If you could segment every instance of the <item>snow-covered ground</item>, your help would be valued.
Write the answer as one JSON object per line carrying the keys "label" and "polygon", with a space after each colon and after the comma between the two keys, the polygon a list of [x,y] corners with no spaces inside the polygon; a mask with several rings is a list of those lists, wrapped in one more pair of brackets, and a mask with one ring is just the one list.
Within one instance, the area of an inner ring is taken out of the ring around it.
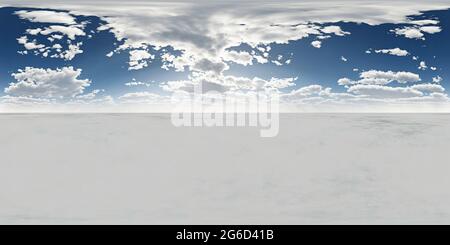
{"label": "snow-covered ground", "polygon": [[325,224],[389,224],[450,223],[450,114],[285,114],[281,116],[279,136],[274,138],[260,138],[258,128],[173,128],[168,114],[30,114],[14,115],[2,114],[0,120],[0,224]]}

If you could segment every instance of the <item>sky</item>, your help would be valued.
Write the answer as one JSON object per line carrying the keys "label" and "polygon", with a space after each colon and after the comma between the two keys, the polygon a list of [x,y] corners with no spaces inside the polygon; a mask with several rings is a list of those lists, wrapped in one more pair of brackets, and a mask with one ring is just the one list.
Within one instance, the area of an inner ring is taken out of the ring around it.
{"label": "sky", "polygon": [[303,111],[413,111],[448,112],[450,108],[448,95],[450,71],[450,50],[446,40],[450,40],[450,3],[446,1],[338,1],[214,1],[203,2],[177,1],[135,1],[125,4],[115,0],[91,1],[0,1],[0,26],[2,33],[0,40],[0,112],[33,111],[144,111],[167,110],[171,109],[171,98],[177,93],[192,94],[195,87],[201,85],[203,94],[215,91],[225,96],[244,98],[260,93],[279,96],[285,110]]}

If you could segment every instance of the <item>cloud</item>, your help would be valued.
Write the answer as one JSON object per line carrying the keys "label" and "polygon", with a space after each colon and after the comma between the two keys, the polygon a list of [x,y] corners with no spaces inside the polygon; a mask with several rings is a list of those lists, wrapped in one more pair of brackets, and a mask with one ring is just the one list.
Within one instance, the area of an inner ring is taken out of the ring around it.
{"label": "cloud", "polygon": [[424,84],[419,84],[411,86],[410,88],[413,89],[424,92],[437,93],[441,93],[445,92],[445,88],[438,84],[435,84],[428,83]]}
{"label": "cloud", "polygon": [[407,27],[403,28],[398,28],[392,31],[395,32],[397,35],[402,36],[403,36],[410,39],[424,39],[424,35],[421,31],[420,29],[411,27]]}
{"label": "cloud", "polygon": [[165,53],[159,58],[161,58],[162,64],[161,68],[166,70],[170,70],[170,68],[174,68],[175,73],[176,72],[181,72],[185,71],[185,67],[191,64],[191,59],[185,55],[176,56],[169,53]]}
{"label": "cloud", "polygon": [[253,57],[250,53],[243,51],[238,52],[233,50],[231,51],[229,51],[225,52],[223,59],[226,61],[229,61],[246,66],[248,65],[252,65],[253,63]]}
{"label": "cloud", "polygon": [[206,80],[207,79],[196,79],[194,80],[187,80],[171,81],[161,84],[161,86],[165,91],[172,92],[202,93],[207,93],[212,91],[216,92],[223,93],[230,90],[230,87],[226,85]]}
{"label": "cloud", "polygon": [[139,70],[143,68],[148,66],[149,61],[155,58],[155,56],[150,54],[147,50],[131,50],[130,53],[129,70]]}
{"label": "cloud", "polygon": [[282,63],[281,62],[277,60],[273,60],[272,63],[273,63],[277,66],[281,66],[284,64]]}
{"label": "cloud", "polygon": [[[16,11],[15,13],[20,17],[29,21],[42,23],[43,26],[33,29],[27,29],[25,33],[27,35],[17,39],[19,43],[23,45],[26,50],[34,50],[30,52],[19,51],[19,53],[24,55],[30,53],[44,57],[56,58],[60,58],[68,61],[73,59],[77,55],[83,53],[81,49],[82,42],[75,43],[77,37],[86,36],[84,29],[86,23],[77,24],[74,16],[66,12],[46,11]],[[47,37],[47,44],[41,43],[38,44],[36,40],[29,41],[27,40],[39,35]],[[65,36],[69,40],[64,40]],[[61,43],[53,43],[58,41]]]}
{"label": "cloud", "polygon": [[425,64],[427,63],[423,61],[421,61],[418,68],[420,70],[425,70],[429,67]]}
{"label": "cloud", "polygon": [[8,87],[4,89],[5,93],[13,96],[24,97],[51,99],[57,99],[72,98],[83,93],[84,89],[90,85],[91,81],[87,79],[78,79],[82,71],[81,69],[75,69],[72,67],[65,67],[57,70],[28,67],[23,70],[19,70],[11,75],[17,82],[10,83]]}
{"label": "cloud", "polygon": [[135,81],[137,80],[135,79],[134,78],[132,82],[125,83],[125,86],[131,87],[140,86],[144,86],[149,87],[153,84],[149,83],[147,83]]}
{"label": "cloud", "polygon": [[217,74],[220,74],[224,71],[230,68],[229,67],[229,66],[224,63],[220,61],[215,61],[210,59],[204,58],[197,61],[190,67],[192,69],[190,70],[205,72],[213,72]]}
{"label": "cloud", "polygon": [[344,107],[348,105],[353,109],[357,106],[364,106],[377,104],[382,105],[397,105],[405,103],[424,103],[428,102],[433,103],[449,103],[448,96],[444,93],[445,89],[441,86],[436,84],[420,84],[407,87],[393,87],[381,85],[369,85],[359,84],[348,87],[347,92],[341,93],[332,92],[331,88],[324,87],[320,85],[315,84],[293,90],[289,93],[281,95],[282,102],[289,105],[322,105],[326,107],[331,105]]}
{"label": "cloud", "polygon": [[76,57],[75,56],[84,52],[80,47],[82,44],[83,43],[78,43],[76,44],[69,44],[68,49],[63,51],[58,55],[59,54],[55,54],[50,57],[54,58],[58,58],[56,57],[62,58],[69,61]]}
{"label": "cloud", "polygon": [[[99,1],[94,5],[84,1],[70,0],[61,1],[47,0],[36,1],[28,0],[3,0],[2,3],[11,6],[28,6],[67,9],[75,11],[106,12],[109,7],[109,16],[113,16],[113,13],[147,14],[164,15],[156,10],[173,10],[172,12],[180,14],[185,12],[184,10],[193,6],[199,9],[199,13],[208,15],[212,12],[220,8],[227,12],[231,8],[235,9],[236,16],[241,18],[246,17],[243,13],[248,13],[252,17],[267,14],[268,19],[283,20],[288,21],[292,19],[299,20],[308,20],[314,22],[328,22],[345,21],[362,22],[370,24],[395,23],[414,22],[406,17],[412,15],[419,14],[419,11],[444,9],[449,6],[448,2],[440,0],[430,0],[425,2],[421,0],[400,0],[396,1],[378,0],[358,0],[336,1],[332,0],[322,1],[307,0],[303,1],[299,5],[298,1],[290,0],[284,1],[282,6],[275,4],[270,0],[260,0],[256,5],[249,5],[243,8],[232,0],[227,3],[212,1],[206,5],[203,1],[185,0],[180,2],[185,6],[169,1],[154,1],[150,4],[144,0],[136,0],[133,5],[123,6],[119,0],[103,0]],[[299,16],[299,12],[304,13]],[[284,9],[285,14],[282,14]]]}
{"label": "cloud", "polygon": [[433,77],[432,79],[434,83],[441,83],[443,80],[443,78],[439,76],[435,76],[437,77]]}
{"label": "cloud", "polygon": [[352,85],[358,83],[348,78],[342,78],[338,80],[338,84],[342,86],[347,86]]}
{"label": "cloud", "polygon": [[49,35],[54,33],[58,33],[67,36],[69,39],[74,40],[75,40],[77,36],[85,36],[86,34],[83,30],[78,27],[74,26],[68,26],[52,25],[39,32],[39,34],[44,35]]}
{"label": "cloud", "polygon": [[413,26],[415,27],[411,27],[397,28],[391,31],[396,33],[396,35],[403,36],[410,39],[420,39],[424,40],[424,33],[431,34],[433,34],[441,32],[441,28],[438,26]]}
{"label": "cloud", "polygon": [[100,96],[98,95],[106,91],[97,89],[90,92],[90,93],[78,95],[64,103],[64,104],[69,105],[103,105],[101,106],[109,105],[113,105],[114,103],[114,99],[109,95]]}
{"label": "cloud", "polygon": [[311,45],[316,48],[321,48],[322,42],[317,40],[312,42],[311,41]]}
{"label": "cloud", "polygon": [[36,40],[29,42],[27,37],[25,36],[23,36],[17,39],[18,43],[23,45],[26,50],[42,49],[45,48],[45,45],[39,44],[36,43]]}
{"label": "cloud", "polygon": [[268,63],[268,59],[262,56],[256,55],[254,57],[258,63],[263,64]]}
{"label": "cloud", "polygon": [[348,90],[348,92],[353,93],[358,95],[362,95],[369,96],[373,98],[381,98],[383,99],[398,98],[422,97],[424,94],[418,90],[408,87],[393,87],[378,85],[373,85],[360,84],[352,86]]}
{"label": "cloud", "polygon": [[360,73],[360,80],[354,81],[348,78],[342,78],[338,80],[338,84],[341,85],[346,86],[359,84],[364,85],[386,85],[395,81],[402,84],[407,83],[419,82],[421,79],[419,75],[414,73],[402,71],[400,72],[386,71],[371,70]]}
{"label": "cloud", "polygon": [[166,103],[170,99],[169,98],[162,96],[158,94],[147,92],[136,92],[134,93],[128,93],[123,95],[119,97],[119,101],[124,104],[157,104]]}
{"label": "cloud", "polygon": [[39,98],[35,98],[23,96],[12,96],[8,95],[0,97],[0,111],[5,112],[23,112],[27,113],[34,112],[92,112],[96,111],[103,112],[110,112],[112,108],[118,108],[111,96],[98,97],[97,94],[101,92],[100,90],[95,90],[90,93],[82,96],[77,96],[66,101],[62,101],[54,99]]}
{"label": "cloud", "polygon": [[331,88],[324,87],[320,85],[315,84],[307,86],[297,89],[291,91],[291,92],[281,95],[281,98],[284,103],[303,104],[318,104],[331,102],[332,103],[341,103],[349,100],[358,98],[358,96],[353,94],[345,93],[334,93]]}
{"label": "cloud", "polygon": [[78,95],[74,98],[81,100],[89,100],[87,101],[95,99],[99,93],[103,92],[105,91],[101,90],[96,89],[98,90],[94,90],[91,92],[86,94]]}
{"label": "cloud", "polygon": [[403,50],[399,48],[394,48],[392,49],[387,49],[375,50],[376,53],[389,54],[389,55],[398,56],[405,56],[409,55],[409,52],[405,50]]}
{"label": "cloud", "polygon": [[425,27],[420,27],[420,30],[423,32],[430,33],[428,34],[433,34],[441,32],[443,30],[438,26],[423,26]]}
{"label": "cloud", "polygon": [[0,97],[0,105],[4,106],[13,105],[31,106],[38,105],[49,105],[54,104],[53,100],[41,98],[36,98],[20,96],[14,96],[6,95]]}
{"label": "cloud", "polygon": [[[444,105],[448,105],[449,102],[450,104],[450,101],[447,94],[443,93],[431,93],[427,95],[420,97],[405,98],[397,100],[400,102],[415,103],[415,107],[423,105],[427,103],[436,103],[440,106]],[[431,110],[436,109],[434,106]],[[445,112],[449,111],[444,109]]]}
{"label": "cloud", "polygon": [[257,77],[251,78],[228,75],[219,75],[212,73],[207,74],[199,73],[190,77],[190,80],[182,80],[165,82],[160,85],[164,91],[173,92],[177,92],[181,91],[191,93],[196,92],[194,91],[205,93],[212,91],[223,93],[240,93],[246,91],[263,91],[269,93],[279,93],[279,90],[293,86],[295,86],[295,81],[299,78],[276,78],[274,77],[269,80],[262,79]]}
{"label": "cloud", "polygon": [[19,16],[21,19],[25,19],[31,22],[46,23],[51,23],[64,24],[69,25],[76,24],[75,18],[69,14],[65,12],[48,11],[44,10],[32,11],[26,11],[22,10],[24,11],[16,11],[15,14]]}
{"label": "cloud", "polygon": [[340,26],[327,26],[323,28],[322,27],[321,32],[322,32],[326,34],[333,34],[337,36],[343,36],[352,34],[350,32],[346,32],[342,30]]}
{"label": "cloud", "polygon": [[310,97],[314,95],[328,94],[331,89],[329,88],[325,89],[320,85],[311,85],[309,86],[303,87],[299,89],[295,90],[292,91],[288,96],[292,98],[305,98]]}
{"label": "cloud", "polygon": [[419,75],[411,72],[407,72],[403,71],[399,72],[387,71],[370,70],[370,71],[361,72],[360,77],[367,80],[364,81],[368,81],[371,79],[378,79],[385,80],[389,82],[396,81],[400,83],[417,82],[421,81],[421,79]]}
{"label": "cloud", "polygon": [[23,45],[26,50],[24,51],[19,51],[19,53],[24,55],[29,53],[27,50],[32,50],[35,55],[42,55],[43,57],[60,58],[69,61],[73,59],[77,55],[83,53],[80,47],[83,43],[81,42],[74,44],[70,43],[67,45],[67,49],[63,49],[63,47],[59,44],[55,44],[52,46],[46,46],[42,44],[37,44],[35,40],[29,42],[27,37],[24,36],[17,39],[19,43]]}
{"label": "cloud", "polygon": [[439,24],[439,21],[438,20],[434,20],[427,19],[423,20],[414,20],[410,21],[411,24],[420,25],[418,26],[429,25],[435,25]]}
{"label": "cloud", "polygon": [[365,85],[361,84],[355,85],[349,88],[347,92],[372,98],[383,99],[393,99],[416,98],[420,98],[428,95],[435,94],[444,94],[445,90],[440,84],[427,84],[421,84],[405,87],[394,87],[379,85]]}
{"label": "cloud", "polygon": [[358,100],[364,99],[365,100],[374,100],[388,102],[413,99],[419,101],[424,101],[425,98],[432,100],[447,97],[445,93],[445,88],[438,84],[425,83],[402,87],[386,86],[395,81],[401,84],[420,82],[421,80],[420,76],[414,73],[408,72],[399,72],[370,70],[360,73],[360,80],[355,81],[348,78],[342,78],[338,80],[338,84],[347,88],[347,92],[352,95],[359,96]]}
{"label": "cloud", "polygon": [[[316,29],[325,34],[333,34],[337,36],[342,36],[349,35],[352,33],[343,31],[340,26],[333,26],[335,25],[331,26],[321,27],[323,28],[316,27],[318,28]],[[314,40],[316,41],[311,42],[311,45],[316,48],[321,48],[322,46],[322,41],[318,40]],[[327,39],[332,37],[328,35],[327,35],[318,35],[317,38],[322,40]],[[318,34],[316,33],[315,33],[313,34]]]}
{"label": "cloud", "polygon": [[269,81],[265,82],[264,87],[270,89],[280,89],[287,88],[292,86],[296,86],[294,82],[299,78],[297,77],[295,78],[282,78],[284,79],[276,78],[271,78]]}
{"label": "cloud", "polygon": [[347,93],[356,97],[351,97],[351,100],[355,100],[355,98],[359,101],[363,100],[367,101],[390,102],[397,102],[406,100],[411,101],[434,101],[440,98],[447,98],[445,93],[445,88],[438,84],[425,83],[402,87],[386,86],[395,81],[401,84],[420,82],[421,80],[420,76],[414,73],[408,72],[400,72],[369,70],[371,71],[365,71],[360,74],[360,80],[354,81],[348,78],[342,78],[338,80],[338,84],[347,88]]}

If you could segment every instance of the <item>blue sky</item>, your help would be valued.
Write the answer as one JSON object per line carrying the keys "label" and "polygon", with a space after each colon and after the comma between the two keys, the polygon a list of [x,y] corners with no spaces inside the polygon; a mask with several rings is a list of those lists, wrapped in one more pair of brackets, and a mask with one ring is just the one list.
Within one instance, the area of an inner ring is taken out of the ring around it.
{"label": "blue sky", "polygon": [[[256,7],[246,16],[234,19],[225,11],[224,17],[215,10],[220,7],[226,10],[231,6],[202,7],[211,12],[196,15],[192,8],[181,8],[175,4],[167,5],[163,13],[138,13],[123,17],[106,4],[103,9],[88,11],[88,5],[84,8],[56,7],[51,4],[40,7],[30,4],[29,8],[11,6],[0,8],[0,27],[2,31],[0,42],[0,97],[7,103],[31,99],[45,103],[73,103],[77,102],[90,103],[84,96],[94,92],[96,98],[108,98],[108,103],[121,103],[121,98],[137,98],[136,104],[161,101],[177,90],[188,91],[190,86],[200,83],[209,86],[221,87],[221,91],[229,93],[256,91],[263,89],[278,93],[289,103],[300,104],[318,101],[322,103],[384,103],[421,101],[447,103],[450,54],[447,42],[450,38],[450,10],[441,7],[437,10],[415,9],[408,15],[387,6],[385,17],[374,11],[374,17],[356,23],[352,12],[348,10],[339,21],[318,21],[316,16],[308,18],[308,12],[298,11],[299,17],[292,15],[290,9],[271,5],[261,9]],[[71,38],[69,31],[65,33],[53,30],[54,26],[74,29],[82,33]],[[68,58],[62,56],[69,46],[83,51]],[[261,13],[275,16],[271,18],[260,17]],[[337,82],[344,78],[348,80],[346,84]],[[274,79],[283,81],[273,86]]]}

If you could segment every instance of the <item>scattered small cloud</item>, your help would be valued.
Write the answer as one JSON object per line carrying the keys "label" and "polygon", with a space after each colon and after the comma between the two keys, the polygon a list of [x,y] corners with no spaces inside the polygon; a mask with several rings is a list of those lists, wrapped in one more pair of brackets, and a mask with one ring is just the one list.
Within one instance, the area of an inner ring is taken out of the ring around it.
{"label": "scattered small cloud", "polygon": [[403,36],[410,39],[418,39],[425,40],[425,34],[423,33],[431,34],[435,34],[440,32],[443,30],[438,26],[421,26],[417,25],[417,26],[398,28],[390,31],[394,32],[394,33],[399,36]]}
{"label": "scattered small cloud", "polygon": [[322,42],[317,40],[312,42],[311,41],[311,45],[315,48],[319,48],[317,49],[321,48],[322,44]]}
{"label": "scattered small cloud", "polygon": [[398,48],[394,48],[392,49],[385,49],[375,50],[375,52],[379,54],[379,53],[392,55],[395,56],[405,56],[409,55],[409,52],[405,50]]}
{"label": "scattered small cloud", "polygon": [[435,76],[437,77],[433,77],[432,80],[434,83],[441,83],[443,80],[443,78],[439,76]]}
{"label": "scattered small cloud", "polygon": [[425,61],[421,61],[418,68],[420,70],[425,70],[429,67],[427,66]]}

